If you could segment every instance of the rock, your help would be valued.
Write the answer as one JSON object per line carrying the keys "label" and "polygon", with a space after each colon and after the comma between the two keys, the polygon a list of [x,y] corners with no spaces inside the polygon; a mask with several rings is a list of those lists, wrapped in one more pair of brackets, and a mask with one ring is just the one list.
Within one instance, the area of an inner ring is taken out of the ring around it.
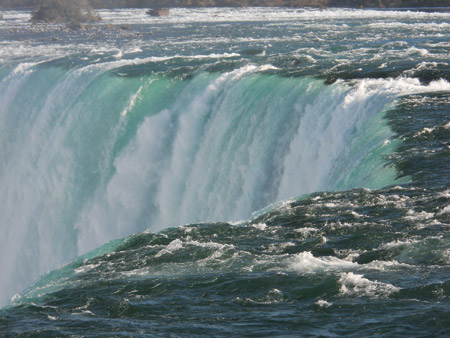
{"label": "rock", "polygon": [[71,29],[72,30],[85,30],[85,26],[81,23],[77,21],[72,21],[67,24],[67,28]]}
{"label": "rock", "polygon": [[87,0],[80,0],[76,1],[68,0],[48,0],[45,4],[39,6],[38,10],[33,13],[31,18],[31,22],[42,22],[63,23],[65,22],[70,24],[74,23],[91,22],[99,21],[100,17],[93,12]]}
{"label": "rock", "polygon": [[168,16],[169,14],[169,9],[165,8],[163,9],[151,9],[146,12],[148,14],[152,16],[158,16],[156,17],[164,16]]}

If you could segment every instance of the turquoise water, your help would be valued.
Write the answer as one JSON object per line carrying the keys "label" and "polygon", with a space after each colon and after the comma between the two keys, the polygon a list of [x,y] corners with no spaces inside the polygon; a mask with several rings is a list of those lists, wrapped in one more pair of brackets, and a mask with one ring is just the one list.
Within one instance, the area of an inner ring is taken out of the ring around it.
{"label": "turquoise water", "polygon": [[[254,9],[175,9],[168,19],[152,18],[137,10],[102,11],[103,21],[84,32],[71,32],[57,26],[28,26],[29,12],[4,12],[0,57],[0,229],[0,268],[4,277],[0,280],[0,334],[7,336],[359,336],[445,336],[449,328],[449,135],[448,13],[341,10]],[[106,29],[107,24],[130,23],[130,31]]]}

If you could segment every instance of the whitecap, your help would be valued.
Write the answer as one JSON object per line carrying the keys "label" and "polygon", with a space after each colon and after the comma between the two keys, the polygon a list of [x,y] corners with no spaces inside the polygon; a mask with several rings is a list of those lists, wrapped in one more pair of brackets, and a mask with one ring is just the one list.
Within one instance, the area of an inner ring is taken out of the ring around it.
{"label": "whitecap", "polygon": [[347,273],[343,273],[340,275],[339,282],[341,285],[340,290],[340,294],[344,296],[355,296],[378,297],[385,297],[391,294],[400,290],[400,288],[388,283],[383,283],[376,281],[372,281],[368,279],[363,277],[363,275],[355,274],[351,272]]}
{"label": "whitecap", "polygon": [[331,302],[329,302],[325,300],[319,299],[321,300],[316,301],[314,304],[322,308],[328,308],[332,306],[334,304]]}
{"label": "whitecap", "polygon": [[154,256],[156,257],[160,257],[167,254],[171,254],[183,248],[183,242],[179,239],[175,239],[170,243],[163,249]]}
{"label": "whitecap", "polygon": [[296,254],[288,258],[287,261],[288,267],[293,270],[298,271],[305,273],[312,273],[332,271],[340,271],[344,269],[350,269],[357,268],[358,264],[350,261],[346,261],[335,257],[331,257],[327,256],[318,258],[313,256],[312,252],[301,252],[303,253]]}
{"label": "whitecap", "polygon": [[259,223],[257,224],[252,224],[252,227],[256,228],[262,231],[263,231],[267,228],[267,224],[263,223]]}

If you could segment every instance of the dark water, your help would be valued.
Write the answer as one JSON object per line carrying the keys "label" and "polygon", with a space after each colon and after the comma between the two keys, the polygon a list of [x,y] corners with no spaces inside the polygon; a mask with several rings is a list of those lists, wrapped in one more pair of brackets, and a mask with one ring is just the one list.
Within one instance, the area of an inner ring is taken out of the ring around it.
{"label": "dark water", "polygon": [[448,191],[415,187],[396,187],[375,192],[364,190],[317,194],[287,203],[248,222],[236,225],[222,223],[193,225],[164,231],[157,234],[138,234],[115,244],[115,249],[91,259],[82,259],[46,276],[20,302],[2,312],[2,334],[61,336],[79,335],[91,337],[104,336],[342,336],[350,337],[371,336],[446,336],[448,329],[450,287],[448,257],[449,238],[447,228],[449,214],[441,209],[450,199]]}
{"label": "dark water", "polygon": [[[5,305],[0,311],[0,336],[11,337],[197,337],[446,337],[450,328],[450,90],[448,13],[334,10],[329,11],[208,9],[173,11],[170,28],[135,11],[103,12],[107,24],[133,22],[130,32],[104,31],[101,25],[80,34],[53,27],[43,43],[38,27],[25,26],[26,13],[6,13],[7,29],[3,28],[0,74],[0,152],[1,300]],[[17,45],[16,35],[27,37]],[[151,32],[152,40],[141,37]]]}

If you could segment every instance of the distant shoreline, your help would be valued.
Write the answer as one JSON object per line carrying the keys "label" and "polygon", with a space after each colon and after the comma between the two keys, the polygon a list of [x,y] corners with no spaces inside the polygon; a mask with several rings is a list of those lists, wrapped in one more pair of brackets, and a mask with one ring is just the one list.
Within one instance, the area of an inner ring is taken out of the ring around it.
{"label": "distant shoreline", "polygon": [[[372,8],[427,8],[450,7],[450,0],[83,0],[83,6],[89,6],[94,9],[100,9],[139,8],[192,8],[215,7],[277,7],[300,8],[312,7],[319,8]],[[68,6],[76,0],[0,0],[0,9],[33,9],[38,8],[40,4],[51,6],[66,3]]]}
{"label": "distant shoreline", "polygon": [[[164,8],[229,8],[252,7],[269,8],[273,7],[278,8],[319,8],[323,9],[330,8],[369,9],[421,9],[433,11],[441,9],[450,8],[450,0],[106,0],[85,0],[82,5],[94,9],[110,9],[133,8],[151,9]],[[44,4],[51,7],[58,5],[71,7],[72,0],[0,0],[0,10],[37,10],[40,4]]]}
{"label": "distant shoreline", "polygon": [[[366,7],[362,8],[355,6],[330,6],[326,9],[354,9],[377,10],[384,10],[388,11],[395,10],[405,11],[412,10],[419,10],[427,12],[444,12],[442,13],[450,12],[450,5],[448,6],[425,6],[427,7],[421,6],[395,7],[390,7],[380,8],[375,6],[371,7]],[[166,8],[233,8],[287,8],[296,9],[319,8],[314,6],[167,6]],[[0,11],[32,11],[36,10],[36,7],[0,7]],[[97,10],[106,9],[148,9],[152,7],[139,7],[135,6],[133,7],[93,7]]]}

